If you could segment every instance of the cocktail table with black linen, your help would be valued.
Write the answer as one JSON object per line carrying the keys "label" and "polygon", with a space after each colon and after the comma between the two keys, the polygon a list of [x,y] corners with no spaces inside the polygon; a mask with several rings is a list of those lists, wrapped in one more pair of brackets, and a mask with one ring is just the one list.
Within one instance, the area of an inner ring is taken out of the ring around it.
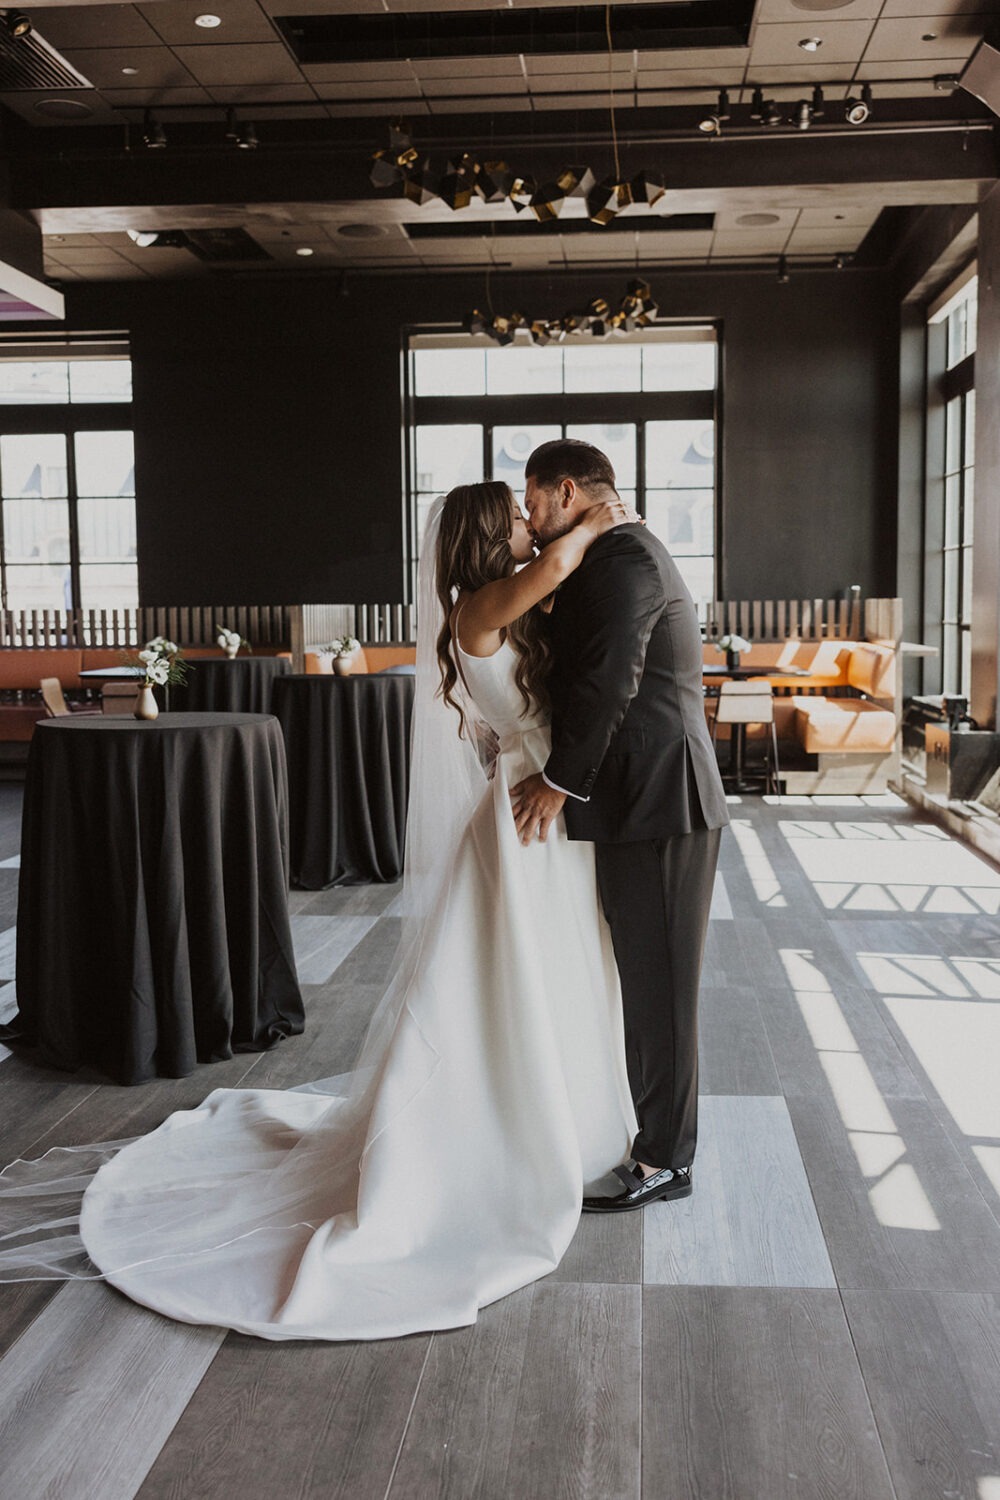
{"label": "cocktail table with black linen", "polygon": [[273,708],[285,736],[289,768],[290,835],[292,884],[311,890],[334,885],[395,881],[402,874],[409,777],[409,742],[415,682],[412,676],[382,673],[342,677],[331,675],[290,675],[275,680]]}
{"label": "cocktail table with black linen", "polygon": [[17,1017],[9,1030],[54,1066],[71,1070],[89,1062],[123,1083],[188,1075],[197,1063],[224,1060],[237,1051],[262,1051],[303,1030],[304,1014],[294,963],[287,900],[287,788],[284,746],[278,723],[267,715],[164,714],[153,723],[125,717],[61,718],[41,722],[32,741],[25,784],[17,936]]}
{"label": "cocktail table with black linen", "polygon": [[194,659],[188,663],[191,670],[184,683],[176,685],[170,689],[170,707],[176,711],[271,713],[272,689],[277,677],[291,672],[291,662],[287,657],[262,656],[240,656],[234,659],[222,657]]}

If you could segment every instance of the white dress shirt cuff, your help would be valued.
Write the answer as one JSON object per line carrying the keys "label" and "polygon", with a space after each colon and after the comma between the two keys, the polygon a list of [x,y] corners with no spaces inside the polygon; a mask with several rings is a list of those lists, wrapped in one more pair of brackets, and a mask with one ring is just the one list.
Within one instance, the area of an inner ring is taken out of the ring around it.
{"label": "white dress shirt cuff", "polygon": [[564,788],[551,781],[543,770],[542,772],[543,780],[547,786],[565,796],[587,803],[590,799],[568,791]]}

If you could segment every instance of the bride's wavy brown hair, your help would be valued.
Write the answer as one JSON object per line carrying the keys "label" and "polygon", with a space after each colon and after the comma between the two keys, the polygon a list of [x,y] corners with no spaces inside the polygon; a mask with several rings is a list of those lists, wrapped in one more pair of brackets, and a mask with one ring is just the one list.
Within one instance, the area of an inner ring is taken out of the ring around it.
{"label": "bride's wavy brown hair", "polygon": [[[451,695],[459,679],[452,651],[451,617],[457,591],[472,592],[493,581],[512,575],[517,567],[510,545],[516,504],[510,486],[498,480],[454,487],[447,495],[441,515],[436,566],[437,590],[443,613],[443,623],[437,641],[443,700],[460,715],[460,732],[465,733],[466,723],[463,708]],[[505,636],[517,653],[515,680],[525,704],[521,716],[536,707],[548,707],[546,680],[550,657],[540,610],[536,606],[506,627]]]}

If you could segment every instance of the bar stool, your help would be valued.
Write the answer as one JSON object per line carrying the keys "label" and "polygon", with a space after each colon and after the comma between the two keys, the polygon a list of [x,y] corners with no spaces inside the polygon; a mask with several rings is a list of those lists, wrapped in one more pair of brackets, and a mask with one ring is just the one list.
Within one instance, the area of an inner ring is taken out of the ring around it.
{"label": "bar stool", "polygon": [[765,790],[780,795],[780,771],[772,686],[767,679],[751,679],[745,681],[725,680],[720,685],[712,727],[712,738],[714,747],[719,724],[733,725],[734,745],[733,770],[735,774],[737,791],[750,790],[744,780],[745,734],[747,724],[770,725],[770,743],[767,748],[765,762]]}

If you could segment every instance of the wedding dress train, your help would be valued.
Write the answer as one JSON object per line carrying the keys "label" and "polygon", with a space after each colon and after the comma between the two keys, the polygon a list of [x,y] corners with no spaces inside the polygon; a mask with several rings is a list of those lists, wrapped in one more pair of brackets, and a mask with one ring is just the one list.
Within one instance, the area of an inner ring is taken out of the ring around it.
{"label": "wedding dress train", "polygon": [[592,845],[569,842],[559,820],[545,843],[519,844],[507,788],[543,766],[549,751],[548,731],[540,715],[522,717],[513,650],[505,645],[491,659],[461,658],[468,690],[500,741],[498,760],[422,920],[419,955],[367,1074],[340,1098],[336,1080],[301,1090],[216,1090],[197,1109],[172,1115],[158,1130],[122,1148],[96,1173],[83,1198],[80,1229],[85,1250],[106,1279],[136,1301],[182,1321],[220,1325],[270,1339],[368,1339],[470,1324],[480,1308],[549,1272],[559,1263],[577,1227],[584,1187],[626,1157],[636,1127],[625,1067],[620,993],[609,933],[599,908]]}

